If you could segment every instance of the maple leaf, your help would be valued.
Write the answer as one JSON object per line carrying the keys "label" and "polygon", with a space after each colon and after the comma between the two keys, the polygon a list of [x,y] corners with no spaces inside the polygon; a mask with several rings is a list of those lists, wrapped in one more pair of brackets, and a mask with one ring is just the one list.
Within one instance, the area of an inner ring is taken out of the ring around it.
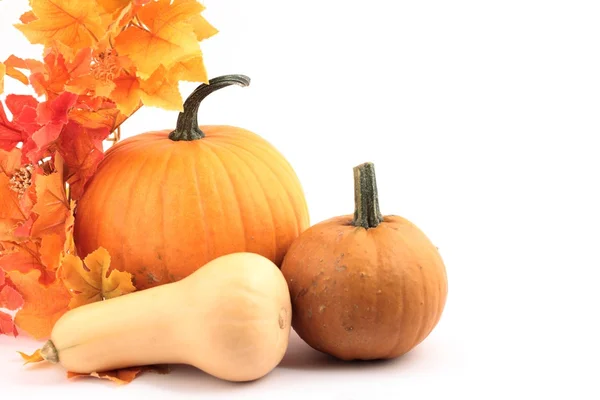
{"label": "maple leaf", "polygon": [[128,56],[135,65],[141,78],[146,79],[154,73],[161,63],[166,67],[181,58],[187,58],[201,51],[192,26],[187,21],[202,10],[202,6],[195,0],[176,0],[172,2],[168,0],[159,0],[150,3],[138,10],[137,16],[144,25],[131,25],[120,33],[115,39],[115,48],[119,54]]}
{"label": "maple leaf", "polygon": [[65,240],[63,244],[63,248],[59,264],[59,268],[65,255],[69,254],[76,255],[76,250],[73,233],[74,233],[74,222],[75,224],[74,211],[77,203],[73,200],[71,200],[70,205],[70,209],[65,222]]}
{"label": "maple leaf", "polygon": [[46,285],[40,283],[41,272],[38,270],[32,270],[26,273],[18,271],[9,271],[8,276],[15,287],[23,297],[24,301],[24,305],[17,313],[15,317],[15,324],[21,329],[36,339],[43,339],[48,338],[55,323],[68,310],[68,306],[70,299],[70,295],[60,280],[56,280],[50,284]]}
{"label": "maple leaf", "polygon": [[41,96],[43,95],[47,96],[47,100],[50,100],[54,97],[62,93],[67,82],[71,79],[67,63],[63,54],[54,48],[44,56],[43,68],[37,68],[33,71],[29,79],[32,86],[37,95]]}
{"label": "maple leaf", "polygon": [[114,13],[119,11],[125,7],[130,3],[130,0],[96,0],[99,5],[107,12],[110,13]]}
{"label": "maple leaf", "polygon": [[5,111],[2,103],[0,101],[0,149],[8,150],[12,150],[18,143],[24,140],[22,130],[13,122],[9,121]]}
{"label": "maple leaf", "polygon": [[174,81],[182,80],[183,81],[197,82],[208,83],[208,79],[204,65],[204,61],[202,55],[200,55],[184,60],[178,61],[171,66],[168,72],[170,79]]}
{"label": "maple leaf", "polygon": [[21,31],[32,44],[41,44],[45,46],[51,45],[55,41],[76,50],[92,46],[107,28],[97,10],[95,1],[49,0],[29,0],[36,19],[27,23],[18,24],[14,26]]}
{"label": "maple leaf", "polygon": [[18,352],[21,356],[24,361],[24,365],[31,363],[36,363],[40,362],[45,361],[42,355],[42,353],[41,349],[37,349],[35,352],[30,355],[27,354],[22,352]]}
{"label": "maple leaf", "polygon": [[0,149],[0,233],[0,239],[5,239],[5,235],[14,233],[12,232],[26,222],[30,216],[33,203],[30,193],[33,189],[28,179],[31,170],[25,167],[21,168],[21,150],[16,148],[9,152]]}
{"label": "maple leaf", "polygon": [[29,83],[29,79],[24,73],[20,71],[21,69],[31,71],[29,73],[40,72],[44,70],[44,64],[38,60],[32,59],[24,59],[17,57],[14,55],[10,55],[4,63],[6,67],[6,75],[18,80],[27,86]]}
{"label": "maple leaf", "polygon": [[71,193],[71,198],[75,200],[79,199],[83,193],[86,184],[95,172],[98,164],[104,156],[102,142],[111,132],[106,128],[92,129],[83,126],[71,120],[64,128],[57,143],[58,151],[63,157],[65,164],[65,181],[69,182]]}
{"label": "maple leaf", "polygon": [[0,93],[1,95],[4,91],[4,79],[6,72],[6,67],[4,63],[0,62]]}
{"label": "maple leaf", "polygon": [[64,126],[68,121],[68,113],[75,104],[77,100],[77,95],[68,92],[64,92],[53,99],[40,103],[37,109],[37,122],[41,125],[40,129],[33,133],[32,139],[36,146],[35,149],[28,151],[27,156],[31,161],[36,162],[41,159],[48,149],[58,138]]}
{"label": "maple leaf", "polygon": [[23,299],[21,295],[11,286],[6,285],[0,289],[0,308],[4,308],[10,310],[16,310],[20,308],[23,304]]}
{"label": "maple leaf", "polygon": [[140,86],[141,92],[141,98],[144,105],[149,106],[154,106],[169,110],[183,111],[183,100],[176,84],[177,83],[170,79],[164,66],[160,65],[159,67],[148,80],[142,81]]}
{"label": "maple leaf", "polygon": [[93,372],[89,374],[69,372],[67,374],[68,379],[87,376],[109,380],[119,385],[131,383],[137,376],[144,372],[153,372],[161,374],[165,374],[169,373],[169,367],[165,365],[156,365],[152,366],[145,366],[125,368],[111,371]]}
{"label": "maple leaf", "polygon": [[116,104],[119,110],[126,115],[130,115],[141,106],[141,98],[140,81],[138,77],[134,75],[123,74],[114,80],[115,87],[113,91],[111,92],[110,97]]}
{"label": "maple leaf", "polygon": [[[24,301],[21,295],[14,287],[11,282],[6,280],[5,275],[5,271],[0,267],[0,309],[6,309],[12,311],[18,310],[22,306]],[[4,313],[0,313],[0,334],[11,334],[16,337],[18,334],[12,318],[10,315]]]}
{"label": "maple leaf", "polygon": [[38,215],[33,224],[31,231],[31,236],[36,237],[56,233],[60,235],[64,234],[64,223],[67,217],[69,210],[69,202],[67,199],[64,182],[63,160],[60,154],[56,154],[54,165],[56,170],[48,175],[37,175],[35,186],[37,201],[31,210]]}
{"label": "maple leaf", "polygon": [[107,250],[101,247],[96,250],[85,257],[83,261],[77,256],[66,254],[60,269],[60,275],[65,285],[71,293],[72,299],[69,304],[69,308],[75,308],[86,304],[116,297],[135,291],[135,287],[132,283],[132,275],[126,272],[115,270],[109,272],[110,264],[110,256]]}
{"label": "maple leaf", "polygon": [[109,132],[115,131],[120,112],[117,108],[108,108],[93,110],[80,108],[72,110],[69,114],[70,120],[91,129],[105,129]]}
{"label": "maple leaf", "polygon": [[18,334],[17,328],[14,323],[13,319],[10,315],[0,311],[0,334],[9,335],[11,335],[15,337],[19,335]]}
{"label": "maple leaf", "polygon": [[0,267],[8,272],[17,271],[23,273],[27,273],[35,269],[40,272],[39,280],[41,284],[47,284],[55,281],[55,274],[47,271],[40,257],[40,243],[36,241],[26,240],[21,242],[3,242],[4,249],[0,258]]}
{"label": "maple leaf", "polygon": [[46,270],[50,272],[55,272],[58,268],[61,261],[61,256],[63,251],[65,240],[64,236],[54,233],[53,234],[49,234],[41,236],[40,254],[40,258]]}
{"label": "maple leaf", "polygon": [[[189,22],[192,26],[194,32],[198,41],[202,41],[211,37],[217,34],[218,30],[213,26],[200,14],[195,14],[197,15],[192,16]],[[201,8],[204,10],[204,7]]]}
{"label": "maple leaf", "polygon": [[9,94],[5,100],[7,107],[13,116],[13,122],[21,131],[21,137],[23,141],[27,141],[29,136],[33,135],[33,134],[42,127],[36,122],[37,116],[37,110],[39,103],[33,96],[27,95],[23,95]]}

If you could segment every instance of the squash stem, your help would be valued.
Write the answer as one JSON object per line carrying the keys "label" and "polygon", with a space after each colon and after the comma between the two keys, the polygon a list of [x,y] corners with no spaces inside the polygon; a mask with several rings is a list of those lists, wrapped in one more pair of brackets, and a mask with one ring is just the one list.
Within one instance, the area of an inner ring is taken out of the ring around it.
{"label": "squash stem", "polygon": [[170,133],[169,138],[174,141],[178,141],[182,140],[189,141],[201,139],[206,136],[198,126],[198,112],[200,104],[207,96],[216,91],[235,84],[244,87],[250,85],[250,78],[244,75],[226,75],[211,79],[208,84],[202,84],[195,89],[186,100],[183,107],[184,111],[179,113],[176,129]]}
{"label": "squash stem", "polygon": [[357,227],[363,227],[366,229],[377,227],[384,220],[379,208],[378,192],[377,188],[375,171],[373,163],[368,162],[354,167],[355,212],[354,213],[353,225]]}
{"label": "squash stem", "polygon": [[54,363],[58,363],[59,359],[58,354],[58,352],[56,348],[51,340],[48,340],[41,349],[40,353],[43,359],[49,362]]}

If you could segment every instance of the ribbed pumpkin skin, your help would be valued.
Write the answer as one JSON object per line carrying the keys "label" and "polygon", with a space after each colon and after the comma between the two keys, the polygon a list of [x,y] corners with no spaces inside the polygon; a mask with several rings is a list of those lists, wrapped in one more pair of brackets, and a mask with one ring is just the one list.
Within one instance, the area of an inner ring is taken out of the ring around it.
{"label": "ribbed pumpkin skin", "polygon": [[309,216],[302,187],[292,167],[276,149],[258,135],[243,129],[229,126],[201,126],[206,138],[190,141],[173,141],[168,138],[169,131],[150,132],[123,140],[109,149],[77,206],[74,236],[78,253],[82,257],[102,246],[111,254],[111,267],[133,274],[137,288],[142,289],[182,279],[216,257],[235,252],[252,252],[265,256],[279,266],[291,242],[309,226]]}
{"label": "ribbed pumpkin skin", "polygon": [[293,327],[302,339],[314,348],[344,360],[366,360],[395,358],[409,351],[426,338],[439,321],[446,302],[448,286],[445,266],[436,248],[419,228],[404,218],[397,216],[385,216],[377,227],[368,229],[353,226],[353,215],[332,218],[310,227],[290,247],[281,269],[290,288],[293,310]]}

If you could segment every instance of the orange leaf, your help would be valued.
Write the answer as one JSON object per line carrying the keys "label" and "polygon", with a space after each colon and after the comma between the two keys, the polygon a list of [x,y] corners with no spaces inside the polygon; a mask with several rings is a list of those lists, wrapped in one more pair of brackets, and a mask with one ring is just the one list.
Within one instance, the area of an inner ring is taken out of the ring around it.
{"label": "orange leaf", "polygon": [[12,271],[7,273],[13,284],[22,295],[25,302],[23,308],[17,312],[15,319],[16,325],[28,333],[36,339],[43,339],[48,338],[55,323],[68,309],[70,297],[68,291],[58,279],[48,285],[39,284],[40,270],[33,270],[27,273],[22,273],[18,271]]}
{"label": "orange leaf", "polygon": [[[13,234],[20,224],[21,225],[28,220],[33,203],[28,193],[33,192],[33,188],[29,187],[21,197],[18,192],[12,189],[11,179],[15,173],[21,166],[21,149],[15,148],[9,152],[0,149],[0,239],[7,239],[6,234]],[[23,168],[21,172],[24,174],[31,172]]]}
{"label": "orange leaf", "polygon": [[94,372],[88,374],[69,372],[67,374],[68,378],[73,378],[78,377],[89,376],[101,379],[106,379],[118,384],[119,385],[126,384],[132,382],[142,370],[139,368],[133,367],[135,368],[128,368],[112,371],[100,372],[102,373]]}
{"label": "orange leaf", "polygon": [[192,26],[195,34],[198,41],[202,41],[211,37],[218,33],[218,30],[209,23],[204,17],[199,14],[197,14],[190,19],[190,23]]}
{"label": "orange leaf", "polygon": [[23,273],[26,273],[34,269],[43,271],[44,267],[39,256],[39,250],[40,246],[38,242],[32,241],[26,241],[22,242],[2,242],[4,248],[0,262],[0,268],[2,268],[6,271],[19,271]]}
{"label": "orange leaf", "polygon": [[60,271],[61,277],[65,285],[71,293],[72,299],[69,304],[69,308],[75,308],[86,304],[116,297],[135,291],[135,287],[132,283],[132,275],[126,272],[115,270],[109,272],[110,264],[110,254],[103,248],[101,247],[96,250],[85,257],[83,261],[77,256],[67,254],[64,258]]}
{"label": "orange leaf", "polygon": [[64,244],[65,241],[64,236],[54,233],[49,234],[41,236],[40,256],[41,260],[47,271],[52,272],[56,271],[58,267],[60,262]]}
{"label": "orange leaf", "polygon": [[105,128],[112,132],[116,125],[118,119],[119,111],[117,108],[110,108],[106,109],[95,110],[73,109],[69,114],[69,118],[79,124],[91,129],[96,129]]}
{"label": "orange leaf", "polygon": [[192,25],[187,21],[202,10],[202,6],[195,0],[176,0],[171,4],[171,0],[160,0],[150,3],[139,10],[137,15],[145,27],[137,25],[132,25],[119,34],[115,40],[115,48],[119,54],[128,56],[136,66],[140,77],[147,78],[152,75],[162,63],[167,67],[177,60],[199,54],[200,50]]}
{"label": "orange leaf", "polygon": [[30,4],[37,19],[24,24],[16,24],[15,27],[21,31],[32,44],[41,44],[48,46],[56,41],[74,50],[92,46],[106,29],[96,7],[95,1],[49,0],[30,0]]}
{"label": "orange leaf", "polygon": [[140,87],[141,89],[141,97],[144,105],[159,107],[169,110],[183,111],[183,101],[176,82],[170,80],[166,70],[161,64],[148,80],[142,82]]}
{"label": "orange leaf", "polygon": [[27,24],[31,22],[36,20],[37,18],[33,12],[34,11],[28,11],[24,13],[23,13],[19,19],[23,24]]}
{"label": "orange leaf", "polygon": [[65,224],[65,240],[63,245],[63,249],[62,253],[61,262],[62,264],[62,257],[68,254],[76,255],[76,251],[73,234],[75,220],[74,217],[74,212],[76,204],[75,200],[71,200],[69,212],[66,219]]}
{"label": "orange leaf", "polygon": [[120,10],[126,6],[130,3],[130,0],[96,0],[96,1],[105,11],[109,13],[113,13]]}
{"label": "orange leaf", "polygon": [[147,372],[155,372],[161,374],[169,373],[169,366],[157,365],[155,366],[146,366],[126,368],[117,370],[101,372],[94,372],[90,374],[75,373],[69,371],[67,374],[68,378],[83,377],[89,376],[101,379],[109,380],[119,385],[127,384],[133,381],[140,373]]}
{"label": "orange leaf", "polygon": [[189,59],[177,62],[172,65],[169,70],[169,78],[175,81],[180,80],[184,81],[208,83],[208,79],[204,64],[204,61],[202,55],[198,56],[195,56]]}
{"label": "orange leaf", "polygon": [[141,100],[140,99],[141,94],[140,87],[140,80],[134,75],[124,74],[114,80],[115,88],[109,97],[114,101],[121,112],[126,115],[131,115],[140,105]]}
{"label": "orange leaf", "polygon": [[25,362],[24,364],[35,363],[45,361],[41,353],[41,349],[37,349],[33,354],[29,355],[19,351],[18,353],[20,354],[22,358]]}
{"label": "orange leaf", "polygon": [[43,63],[37,60],[31,59],[22,59],[11,54],[4,63],[6,67],[6,75],[18,80],[25,85],[29,85],[29,79],[20,69],[28,70],[32,73],[37,72],[42,72],[44,69]]}
{"label": "orange leaf", "polygon": [[45,234],[57,233],[62,235],[64,231],[64,224],[69,208],[69,204],[66,195],[63,177],[63,160],[60,154],[56,154],[55,161],[55,171],[48,175],[38,175],[36,178],[36,187],[37,201],[32,210],[32,211],[39,215],[32,225],[31,235],[34,237],[39,237]]}

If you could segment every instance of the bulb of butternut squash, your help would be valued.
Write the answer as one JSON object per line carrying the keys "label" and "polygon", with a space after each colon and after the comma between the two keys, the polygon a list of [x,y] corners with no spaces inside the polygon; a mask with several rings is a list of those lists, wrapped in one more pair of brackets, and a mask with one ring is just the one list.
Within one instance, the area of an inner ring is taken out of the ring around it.
{"label": "bulb of butternut squash", "polygon": [[288,286],[282,274],[275,264],[263,256],[252,253],[233,253],[213,260],[182,280],[80,307],[69,311],[57,321],[42,353],[46,360],[60,364],[70,372],[89,373],[136,366],[160,364],[190,364],[215,377],[230,381],[248,381],[258,379],[266,375],[278,365],[287,349],[291,326],[292,309]]}

